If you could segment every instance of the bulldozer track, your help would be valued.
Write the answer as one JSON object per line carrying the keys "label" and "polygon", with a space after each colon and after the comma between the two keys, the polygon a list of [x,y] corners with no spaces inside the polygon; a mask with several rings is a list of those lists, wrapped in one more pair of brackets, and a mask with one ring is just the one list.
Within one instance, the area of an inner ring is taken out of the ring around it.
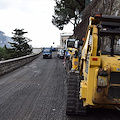
{"label": "bulldozer track", "polygon": [[75,114],[80,115],[86,115],[86,109],[87,108],[83,107],[82,101],[80,100],[79,99],[79,91],[80,87],[79,82],[80,84],[80,78],[78,74],[73,73],[69,73],[68,75],[67,82],[67,99],[66,110],[66,114],[69,115],[77,115]]}

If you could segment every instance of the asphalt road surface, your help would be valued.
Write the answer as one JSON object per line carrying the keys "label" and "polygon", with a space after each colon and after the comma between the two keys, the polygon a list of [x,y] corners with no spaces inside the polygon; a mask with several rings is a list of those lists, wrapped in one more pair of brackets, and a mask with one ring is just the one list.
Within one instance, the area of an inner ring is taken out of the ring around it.
{"label": "asphalt road surface", "polygon": [[63,60],[58,58],[56,52],[53,52],[53,58],[51,59],[44,59],[43,60],[42,55],[38,58],[25,66],[22,67],[1,77],[0,78],[0,120],[120,120],[120,113],[119,111],[107,110],[99,110],[93,109],[88,112],[87,116],[66,116],[65,112],[66,100],[66,73],[63,64]]}

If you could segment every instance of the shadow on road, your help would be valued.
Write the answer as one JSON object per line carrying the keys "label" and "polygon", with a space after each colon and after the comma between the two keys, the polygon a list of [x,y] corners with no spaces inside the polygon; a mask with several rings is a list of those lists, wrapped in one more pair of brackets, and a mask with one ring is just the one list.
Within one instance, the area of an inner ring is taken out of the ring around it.
{"label": "shadow on road", "polygon": [[78,116],[67,116],[67,120],[120,120],[120,111],[116,110],[101,109],[89,109],[87,115],[86,116],[82,116],[76,115]]}

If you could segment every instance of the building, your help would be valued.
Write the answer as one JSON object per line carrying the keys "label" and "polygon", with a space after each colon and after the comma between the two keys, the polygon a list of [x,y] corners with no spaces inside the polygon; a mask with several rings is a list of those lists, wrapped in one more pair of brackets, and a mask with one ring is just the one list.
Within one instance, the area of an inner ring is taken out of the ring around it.
{"label": "building", "polygon": [[60,47],[63,48],[65,47],[66,39],[70,38],[71,36],[72,38],[73,33],[61,33],[60,36]]}

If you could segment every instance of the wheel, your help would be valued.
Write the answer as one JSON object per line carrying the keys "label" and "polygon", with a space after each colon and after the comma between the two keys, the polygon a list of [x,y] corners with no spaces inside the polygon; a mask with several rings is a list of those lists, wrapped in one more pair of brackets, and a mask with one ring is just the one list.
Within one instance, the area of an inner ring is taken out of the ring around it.
{"label": "wheel", "polygon": [[79,86],[80,82],[80,78],[78,74],[73,73],[69,73],[68,75],[67,82],[67,99],[66,110],[66,114],[69,115],[78,115],[76,114],[82,115],[86,115],[86,110],[87,112],[86,107],[83,106],[83,104],[82,100],[79,99],[80,84]]}

